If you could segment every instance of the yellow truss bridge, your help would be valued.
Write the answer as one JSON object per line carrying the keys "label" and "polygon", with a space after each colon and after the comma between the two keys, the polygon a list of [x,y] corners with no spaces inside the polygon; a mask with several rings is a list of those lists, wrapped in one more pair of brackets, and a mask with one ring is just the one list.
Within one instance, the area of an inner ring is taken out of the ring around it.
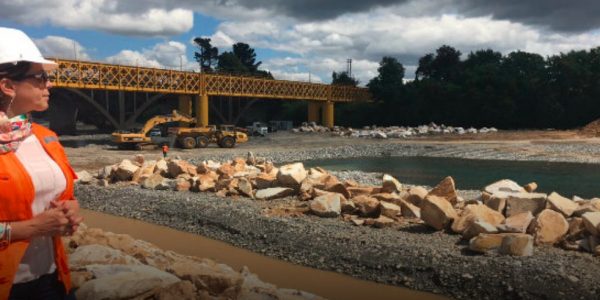
{"label": "yellow truss bridge", "polygon": [[372,97],[366,88],[361,88],[292,81],[265,79],[250,77],[203,73],[130,66],[115,65],[102,63],[71,60],[55,59],[59,66],[51,75],[52,80],[55,87],[82,89],[142,92],[149,92],[180,95],[180,109],[191,114],[191,96],[197,96],[196,115],[198,125],[208,125],[208,104],[209,96],[251,97],[256,98],[288,100],[300,100],[309,101],[308,120],[317,122],[319,118],[319,110],[322,109],[322,122],[324,126],[333,127],[333,106],[335,102],[369,101]]}

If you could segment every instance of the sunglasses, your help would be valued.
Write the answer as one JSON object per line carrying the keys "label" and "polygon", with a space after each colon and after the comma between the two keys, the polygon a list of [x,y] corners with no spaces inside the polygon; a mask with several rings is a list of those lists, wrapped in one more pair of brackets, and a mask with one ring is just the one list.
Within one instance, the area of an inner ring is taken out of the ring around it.
{"label": "sunglasses", "polygon": [[13,78],[14,80],[21,81],[26,79],[33,78],[43,83],[47,83],[49,80],[49,76],[47,72],[44,71],[36,74],[27,74],[23,75]]}

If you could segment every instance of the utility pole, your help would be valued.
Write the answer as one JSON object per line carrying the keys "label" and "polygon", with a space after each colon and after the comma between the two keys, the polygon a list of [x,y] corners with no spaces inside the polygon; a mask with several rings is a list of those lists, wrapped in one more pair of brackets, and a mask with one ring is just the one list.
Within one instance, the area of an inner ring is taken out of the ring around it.
{"label": "utility pole", "polygon": [[349,58],[347,60],[347,68],[346,72],[349,78],[350,77],[351,79],[352,75],[352,60],[353,59]]}

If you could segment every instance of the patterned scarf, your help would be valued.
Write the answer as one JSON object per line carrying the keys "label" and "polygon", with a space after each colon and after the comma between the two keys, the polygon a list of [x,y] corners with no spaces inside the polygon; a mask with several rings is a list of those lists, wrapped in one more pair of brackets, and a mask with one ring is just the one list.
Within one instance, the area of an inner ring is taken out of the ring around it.
{"label": "patterned scarf", "polygon": [[12,151],[16,151],[22,142],[26,138],[31,135],[31,122],[28,114],[19,115],[9,119],[4,112],[0,111],[0,154],[4,154]]}

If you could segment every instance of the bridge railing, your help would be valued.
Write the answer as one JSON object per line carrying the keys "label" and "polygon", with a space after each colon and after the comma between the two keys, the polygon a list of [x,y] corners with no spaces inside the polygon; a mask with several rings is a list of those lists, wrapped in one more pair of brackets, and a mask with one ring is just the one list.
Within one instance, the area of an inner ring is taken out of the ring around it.
{"label": "bridge railing", "polygon": [[60,87],[153,92],[187,94],[202,94],[241,97],[250,97],[325,101],[329,100],[338,102],[361,101],[370,100],[371,96],[367,89],[363,88],[337,86],[322,84],[301,82],[215,74],[205,74],[190,72],[141,67],[114,65],[95,62],[55,59],[60,66],[50,74],[55,86]]}

